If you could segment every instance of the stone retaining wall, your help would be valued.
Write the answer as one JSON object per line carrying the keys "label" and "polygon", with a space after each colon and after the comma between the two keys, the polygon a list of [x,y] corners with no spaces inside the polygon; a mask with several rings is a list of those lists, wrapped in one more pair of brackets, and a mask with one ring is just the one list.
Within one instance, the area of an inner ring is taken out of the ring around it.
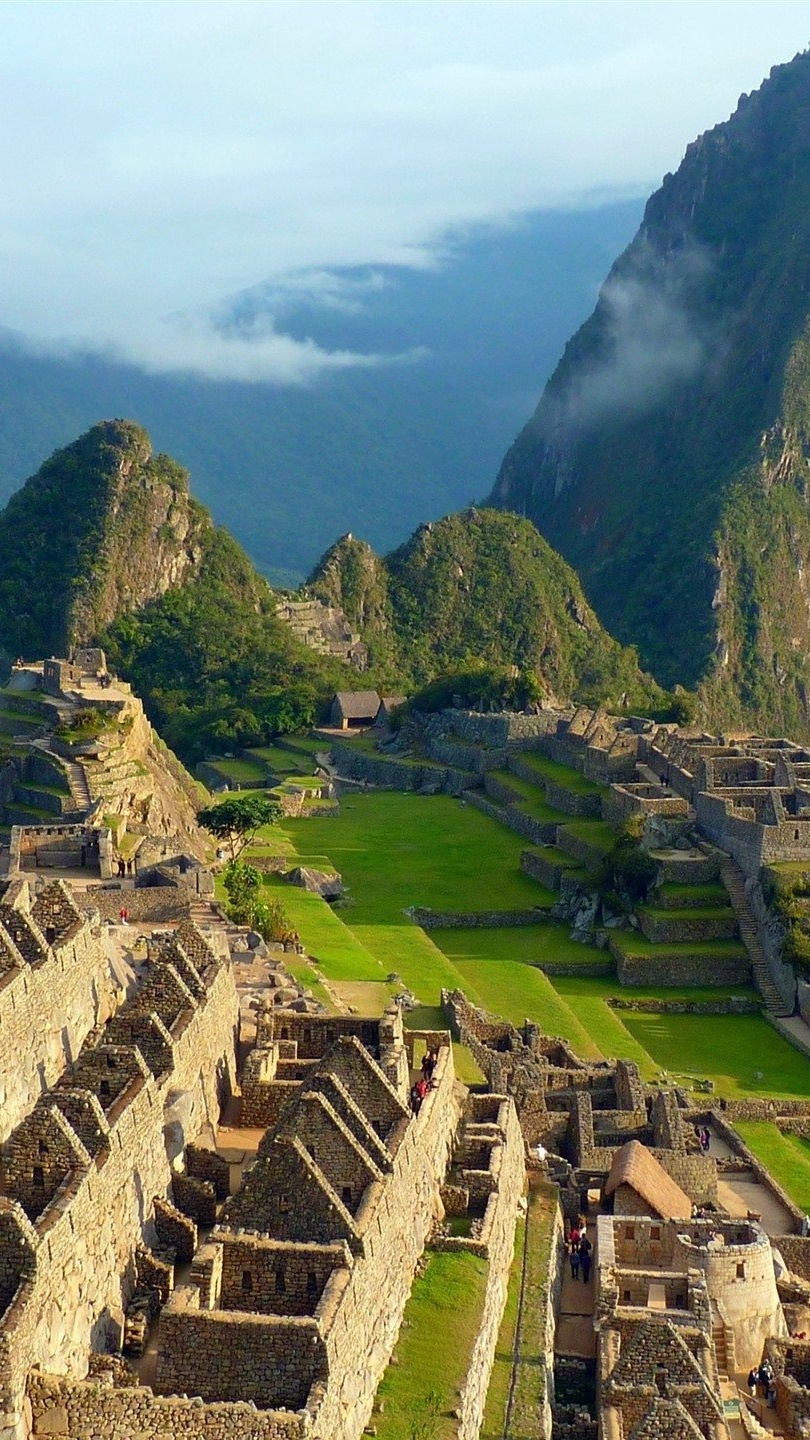
{"label": "stone retaining wall", "polygon": [[523,850],[520,859],[520,868],[522,872],[536,880],[547,888],[554,890],[560,889],[562,876],[572,869],[576,868],[573,862],[569,865],[556,864],[544,854],[543,849]]}
{"label": "stone retaining wall", "polygon": [[612,935],[608,943],[617,963],[617,976],[622,986],[700,987],[744,985],[750,982],[751,968],[747,954],[727,956],[708,955],[698,950],[693,953],[686,952],[674,954],[662,947],[660,953],[637,955],[625,953],[620,947],[622,942]]}
{"label": "stone retaining wall", "polygon": [[492,803],[480,791],[464,790],[464,799],[483,812],[505,824],[523,838],[534,844],[554,843],[557,832],[557,822],[545,822],[537,820],[526,814],[515,805],[503,807]]}
{"label": "stone retaining wall", "polygon": [[616,996],[608,998],[607,1002],[612,1008],[643,1013],[724,1015],[729,1014],[761,1014],[762,1002],[745,996],[731,996],[716,1000],[706,1001],[654,999],[634,999]]}
{"label": "stone retaining wall", "polygon": [[573,817],[584,818],[602,818],[602,799],[600,795],[579,794],[551,780],[544,781],[547,803],[553,808]]}
{"label": "stone retaining wall", "polygon": [[186,918],[190,915],[192,894],[185,886],[124,887],[88,887],[86,894],[87,910],[97,910],[104,920],[118,920],[121,908],[126,908],[129,922],[159,923]]}
{"label": "stone retaining wall", "polygon": [[372,785],[378,788],[405,791],[417,791],[428,788],[460,796],[475,781],[469,771],[412,760],[397,759],[393,756],[371,756],[354,748],[350,742],[332,739],[332,752],[340,776]]}
{"label": "stone retaining wall", "polygon": [[81,1381],[44,1374],[32,1374],[29,1383],[29,1398],[32,1412],[34,1437],[43,1435],[111,1440],[188,1440],[302,1440],[311,1432],[307,1416],[286,1411],[259,1411],[250,1402],[220,1403],[203,1406],[191,1398],[155,1396],[145,1385],[116,1388],[94,1381]]}
{"label": "stone retaining wall", "polygon": [[514,928],[535,926],[553,923],[550,912],[539,907],[523,910],[464,912],[446,912],[420,907],[413,907],[407,912],[413,920],[425,930],[448,928],[490,928],[509,927]]}
{"label": "stone retaining wall", "polygon": [[736,915],[731,911],[718,913],[709,917],[676,917],[668,912],[658,912],[640,906],[637,911],[642,933],[652,942],[665,945],[682,943],[697,944],[720,940],[737,938],[739,933]]}
{"label": "stone retaining wall", "polygon": [[487,1252],[489,1264],[482,1317],[465,1378],[461,1387],[457,1433],[460,1440],[477,1440],[481,1427],[499,1330],[506,1302],[510,1272],[513,1259],[518,1200],[524,1189],[525,1175],[523,1139],[513,1101],[505,1096],[499,1116],[504,1121],[497,1191],[491,1198],[487,1209],[494,1211],[487,1235]]}

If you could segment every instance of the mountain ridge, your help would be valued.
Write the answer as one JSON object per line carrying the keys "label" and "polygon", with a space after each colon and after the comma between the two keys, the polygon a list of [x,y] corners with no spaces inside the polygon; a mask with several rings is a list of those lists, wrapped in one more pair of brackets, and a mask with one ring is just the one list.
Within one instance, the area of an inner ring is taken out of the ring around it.
{"label": "mountain ridge", "polygon": [[506,454],[490,502],[528,515],[577,570],[601,620],[667,683],[700,684],[706,718],[715,725],[749,725],[810,735],[810,665],[806,643],[810,526],[808,513],[810,269],[810,55],[806,52],[774,69],[761,89],[741,98],[734,115],[690,144],[680,167],[648,201],[640,229],[608,275],[594,313],[569,341],[533,416]]}

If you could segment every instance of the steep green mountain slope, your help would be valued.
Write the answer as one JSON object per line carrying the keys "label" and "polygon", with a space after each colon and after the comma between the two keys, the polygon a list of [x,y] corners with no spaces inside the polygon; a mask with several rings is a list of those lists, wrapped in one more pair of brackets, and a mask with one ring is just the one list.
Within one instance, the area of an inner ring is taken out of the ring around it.
{"label": "steep green mountain slope", "polygon": [[529,515],[577,569],[601,619],[624,641],[637,643],[642,660],[667,684],[701,682],[707,718],[718,724],[746,723],[810,735],[810,512],[810,53],[776,69],[758,92],[742,98],[733,117],[691,144],[680,167],[649,200],[638,235],[611,270],[593,315],[571,339],[532,419],[506,454],[491,503]]}
{"label": "steep green mountain slope", "polygon": [[654,681],[640,672],[635,652],[618,644],[607,634],[586,602],[575,574],[530,522],[492,510],[472,509],[420,527],[406,544],[381,561],[363,543],[346,536],[324,557],[309,580],[309,588],[330,603],[341,604],[370,647],[372,664],[408,686],[421,685],[441,673],[474,665],[514,666],[537,677],[541,691],[565,701],[572,698],[638,706],[658,705],[664,697]]}
{"label": "steep green mountain slope", "polygon": [[0,646],[17,654],[66,653],[75,646],[87,642],[117,615],[139,607],[199,571],[205,538],[212,528],[210,517],[189,495],[186,472],[166,455],[153,455],[148,436],[137,426],[125,421],[109,421],[96,426],[65,449],[55,453],[11,499],[0,517]]}
{"label": "steep green mountain slope", "polygon": [[242,549],[189,494],[187,473],[169,457],[153,454],[148,434],[129,421],[102,422],[52,458],[13,496],[0,518],[0,651],[32,658],[101,640],[114,667],[132,681],[164,738],[190,762],[217,748],[263,741],[279,732],[310,723],[337,687],[355,684],[355,674],[338,662],[307,649],[275,615],[276,598]]}

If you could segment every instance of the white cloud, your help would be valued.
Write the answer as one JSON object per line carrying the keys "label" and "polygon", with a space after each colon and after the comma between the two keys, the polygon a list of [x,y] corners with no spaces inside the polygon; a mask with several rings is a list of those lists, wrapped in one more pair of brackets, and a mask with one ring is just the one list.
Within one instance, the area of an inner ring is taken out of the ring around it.
{"label": "white cloud", "polygon": [[[449,228],[489,221],[610,191],[642,193],[677,164],[689,139],[730,112],[740,90],[756,86],[770,66],[806,44],[804,8],[788,3],[679,0],[560,0],[360,0],[205,3],[4,0],[0,13],[0,323],[39,344],[108,349],[152,369],[195,368],[203,373],[301,382],[326,367],[379,362],[380,357],[329,353],[274,332],[238,338],[216,324],[224,298],[263,285],[279,293],[293,273],[325,274],[336,265],[428,264]],[[354,297],[331,288],[330,304],[355,303]]]}

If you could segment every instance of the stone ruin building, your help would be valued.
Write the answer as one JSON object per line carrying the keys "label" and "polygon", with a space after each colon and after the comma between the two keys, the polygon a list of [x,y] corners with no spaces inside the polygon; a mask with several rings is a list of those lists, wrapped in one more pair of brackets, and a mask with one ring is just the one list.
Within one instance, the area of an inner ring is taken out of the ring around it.
{"label": "stone ruin building", "polygon": [[[483,1073],[514,1098],[529,1157],[557,1182],[563,1213],[571,1222],[598,1193],[594,1327],[596,1333],[595,1404],[599,1435],[616,1440],[673,1433],[691,1440],[733,1440],[740,1427],[751,1440],[762,1440],[761,1411],[746,1411],[740,1389],[747,1371],[768,1356],[775,1374],[777,1424],[785,1435],[805,1440],[810,1422],[810,1243],[807,1220],[746,1148],[721,1111],[695,1112],[680,1092],[642,1084],[635,1065],[620,1060],[585,1065],[561,1039],[545,1035],[528,1022],[519,1029],[473,1007],[460,992],[444,993],[442,1001],[452,1034],[470,1047]],[[751,1175],[777,1202],[785,1234],[766,1230],[761,1216],[742,1206],[729,1212],[730,1185],[739,1180],[738,1198],[749,1196]],[[587,1412],[563,1406],[548,1420],[545,1433],[566,1440],[586,1440],[597,1432]],[[719,1154],[702,1154],[694,1132],[695,1123],[708,1121],[723,1143]],[[805,1134],[810,1101],[781,1102],[789,1124]],[[769,1101],[727,1101],[729,1114],[768,1114]]]}
{"label": "stone ruin building", "polygon": [[[0,1438],[26,1440],[32,1435],[108,1436],[115,1440],[357,1440],[367,1422],[425,1243],[470,1250],[488,1260],[485,1323],[458,1405],[470,1434],[478,1432],[511,1261],[518,1204],[524,1185],[524,1146],[513,1102],[503,1094],[470,1095],[456,1080],[449,1037],[443,1031],[405,1032],[397,1006],[376,1021],[266,1005],[256,1016],[256,1036],[238,1077],[239,1001],[224,927],[201,930],[181,913],[171,929],[153,934],[146,959],[126,972],[111,966],[97,910],[79,908],[67,884],[20,876],[0,895],[0,1096]],[[253,1162],[235,1166],[218,1150],[217,1133],[224,1104],[242,1106],[237,1135],[260,1137]],[[415,1114],[408,1101],[414,1072],[427,1044],[439,1052],[433,1087]],[[451,1234],[446,1217],[468,1216],[468,1233]]]}

